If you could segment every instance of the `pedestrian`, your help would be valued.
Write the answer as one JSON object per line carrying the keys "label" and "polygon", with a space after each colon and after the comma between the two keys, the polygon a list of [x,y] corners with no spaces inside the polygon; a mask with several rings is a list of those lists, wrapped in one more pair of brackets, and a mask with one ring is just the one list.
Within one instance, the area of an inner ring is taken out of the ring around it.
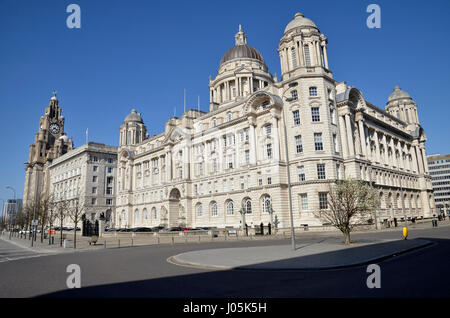
{"label": "pedestrian", "polygon": [[262,222],[261,221],[260,227],[261,235],[264,235],[264,226]]}

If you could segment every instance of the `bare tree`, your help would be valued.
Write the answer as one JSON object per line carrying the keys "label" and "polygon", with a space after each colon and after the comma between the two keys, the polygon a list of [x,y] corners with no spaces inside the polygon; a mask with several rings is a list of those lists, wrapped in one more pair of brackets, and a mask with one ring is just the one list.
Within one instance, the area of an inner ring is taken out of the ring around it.
{"label": "bare tree", "polygon": [[362,180],[338,180],[336,184],[330,187],[327,200],[328,208],[319,212],[314,212],[315,216],[324,221],[330,223],[344,234],[346,245],[350,244],[350,234],[356,225],[367,223],[372,216],[372,214],[379,206],[379,199],[376,190]]}
{"label": "bare tree", "polygon": [[68,214],[70,218],[74,225],[74,250],[76,247],[76,236],[78,224],[81,220],[82,215],[84,210],[84,201],[80,200],[80,196],[72,200],[70,206],[68,210]]}
{"label": "bare tree", "polygon": [[69,202],[68,200],[61,200],[56,203],[56,218],[59,222],[60,226],[59,228],[60,232],[60,246],[64,245],[63,244],[63,228],[64,222],[67,216],[68,216]]}
{"label": "bare tree", "polygon": [[51,244],[52,232],[53,227],[58,215],[58,205],[54,198],[54,196],[51,196],[51,198],[49,202],[49,207],[47,215],[47,220],[49,227],[49,245]]}
{"label": "bare tree", "polygon": [[38,207],[37,212],[38,218],[40,222],[41,228],[41,243],[43,242],[44,236],[44,228],[48,221],[49,211],[53,209],[54,200],[53,199],[53,195],[45,193],[43,193],[39,196],[38,203]]}

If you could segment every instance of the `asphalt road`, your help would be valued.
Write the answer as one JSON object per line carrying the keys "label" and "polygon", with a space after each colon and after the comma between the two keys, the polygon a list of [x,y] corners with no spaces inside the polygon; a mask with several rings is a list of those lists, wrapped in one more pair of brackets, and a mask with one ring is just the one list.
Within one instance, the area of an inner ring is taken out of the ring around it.
{"label": "asphalt road", "polygon": [[[196,298],[200,297],[213,298],[232,298],[237,297],[274,298],[369,297],[450,297],[450,226],[440,228],[410,231],[409,239],[424,238],[437,243],[432,246],[385,260],[379,263],[381,270],[381,289],[369,289],[366,284],[367,277],[371,274],[366,272],[368,266],[358,266],[346,269],[314,271],[261,271],[231,270],[217,271],[179,266],[167,262],[168,257],[188,251],[211,248],[289,244],[289,240],[202,243],[166,245],[109,249],[44,256],[4,260],[0,265],[0,297],[113,297]],[[66,281],[70,274],[66,272],[69,264],[78,264],[81,270],[81,288],[68,289]],[[356,241],[367,239],[379,238],[388,239],[401,236],[400,232],[391,232],[355,234],[351,237]],[[297,239],[303,242],[315,242],[324,238],[311,234]],[[9,243],[0,241],[0,255],[10,248]]]}

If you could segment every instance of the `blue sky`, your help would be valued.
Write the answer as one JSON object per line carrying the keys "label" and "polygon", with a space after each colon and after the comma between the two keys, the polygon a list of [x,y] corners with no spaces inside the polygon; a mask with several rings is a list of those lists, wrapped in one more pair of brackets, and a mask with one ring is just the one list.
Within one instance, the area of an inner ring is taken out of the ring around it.
{"label": "blue sky", "polygon": [[[183,108],[183,89],[187,90],[187,108],[196,108],[199,95],[202,110],[208,111],[209,96],[208,85],[209,75],[215,76],[222,56],[234,43],[234,35],[241,23],[249,44],[261,52],[271,73],[281,74],[277,46],[285,27],[298,11],[314,21],[328,39],[328,52],[329,64],[335,79],[359,88],[366,99],[383,109],[395,84],[410,93],[418,105],[419,118],[428,136],[427,153],[450,153],[450,104],[449,40],[448,42],[450,4],[449,0],[411,1],[361,1],[355,0],[337,1],[239,0],[218,1],[70,0],[42,0],[36,1],[0,0],[0,140],[2,152],[0,159],[0,199],[12,198],[12,192],[4,189],[5,185],[14,186],[18,197],[22,197],[24,181],[24,163],[28,158],[29,145],[33,143],[39,120],[55,88],[66,120],[65,130],[78,147],[85,142],[85,130],[89,127],[89,140],[114,145],[118,144],[120,124],[133,107],[141,112],[150,134],[161,133],[167,119],[173,115],[175,106],[179,117]],[[381,7],[381,29],[370,29],[366,27],[367,5],[375,3]],[[71,2],[81,6],[81,29],[68,29],[66,8]]]}

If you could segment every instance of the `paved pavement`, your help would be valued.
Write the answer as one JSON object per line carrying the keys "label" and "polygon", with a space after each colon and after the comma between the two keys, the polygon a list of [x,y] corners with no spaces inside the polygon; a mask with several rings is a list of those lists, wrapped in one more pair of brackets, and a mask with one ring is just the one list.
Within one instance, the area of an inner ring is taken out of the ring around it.
{"label": "paved pavement", "polygon": [[10,261],[28,258],[42,256],[46,254],[40,252],[25,248],[16,244],[4,240],[0,240],[0,263]]}
{"label": "paved pavement", "polygon": [[330,238],[311,243],[297,245],[294,251],[290,245],[265,246],[255,247],[213,249],[193,251],[176,255],[169,260],[173,263],[180,265],[190,265],[204,268],[223,269],[298,270],[327,269],[367,264],[433,244],[425,239],[403,240],[363,240],[346,247],[335,238]]}

